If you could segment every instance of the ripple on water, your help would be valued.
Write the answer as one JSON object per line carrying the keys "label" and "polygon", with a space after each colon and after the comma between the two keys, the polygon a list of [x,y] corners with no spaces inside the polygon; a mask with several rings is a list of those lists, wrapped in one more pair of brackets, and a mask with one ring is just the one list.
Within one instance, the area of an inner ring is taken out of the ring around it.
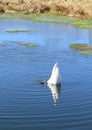
{"label": "ripple on water", "polygon": [[[9,129],[14,129],[30,129],[35,130],[39,128],[41,130],[72,130],[92,130],[92,100],[91,102],[92,96],[92,81],[91,83],[92,75],[92,57],[80,55],[78,52],[70,50],[68,46],[73,42],[83,41],[87,42],[88,35],[86,30],[82,30],[66,25],[49,24],[43,23],[43,24],[26,21],[21,22],[22,29],[24,26],[33,30],[30,35],[24,34],[20,36],[16,35],[11,36],[11,33],[5,37],[5,30],[10,28],[12,26],[15,30],[16,26],[20,26],[20,21],[16,21],[8,21],[6,26],[6,21],[2,22],[2,34],[0,32],[0,44],[5,44],[6,47],[0,45],[0,123],[1,121],[0,127],[2,130]],[[55,104],[52,96],[51,91],[48,86],[41,86],[37,84],[38,81],[43,80],[48,78],[51,72],[54,62],[58,62],[61,73],[62,79],[62,84],[60,92],[60,96],[57,104]],[[40,46],[32,48],[22,47],[15,44],[15,39],[21,41],[32,42],[39,43]]]}

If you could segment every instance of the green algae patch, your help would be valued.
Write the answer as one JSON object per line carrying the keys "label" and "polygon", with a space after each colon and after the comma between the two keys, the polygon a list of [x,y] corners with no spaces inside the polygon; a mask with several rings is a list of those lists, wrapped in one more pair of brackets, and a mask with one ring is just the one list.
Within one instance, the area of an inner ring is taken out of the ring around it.
{"label": "green algae patch", "polygon": [[29,47],[39,46],[38,45],[38,44],[33,43],[29,43],[20,42],[16,43],[22,46]]}
{"label": "green algae patch", "polygon": [[9,33],[13,33],[24,32],[31,32],[31,30],[7,30],[5,31]]}
{"label": "green algae patch", "polygon": [[81,51],[92,50],[92,46],[86,45],[88,44],[82,44],[79,43],[75,44],[71,44],[70,47],[71,49]]}
{"label": "green algae patch", "polygon": [[92,55],[92,51],[84,51],[80,52],[80,54],[85,55]]}

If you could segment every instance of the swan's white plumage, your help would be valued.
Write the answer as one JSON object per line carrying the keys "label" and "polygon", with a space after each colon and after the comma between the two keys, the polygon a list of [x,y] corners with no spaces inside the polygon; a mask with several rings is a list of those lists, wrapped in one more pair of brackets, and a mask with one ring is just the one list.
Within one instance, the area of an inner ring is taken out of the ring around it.
{"label": "swan's white plumage", "polygon": [[46,82],[49,84],[58,85],[56,84],[61,84],[61,77],[59,68],[57,63],[56,63],[53,68],[52,71],[51,75],[48,81]]}

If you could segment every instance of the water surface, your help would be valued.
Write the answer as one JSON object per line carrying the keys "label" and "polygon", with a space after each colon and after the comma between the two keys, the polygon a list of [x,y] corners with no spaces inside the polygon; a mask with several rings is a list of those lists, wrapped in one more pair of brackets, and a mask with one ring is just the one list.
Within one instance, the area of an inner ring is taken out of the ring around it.
{"label": "water surface", "polygon": [[[83,29],[76,28],[70,25],[54,24],[33,22],[24,20],[0,20],[0,130],[13,130],[17,129],[18,130],[48,130],[91,130],[92,128],[92,67],[92,56],[86,56],[82,55],[75,51],[68,48],[71,43],[87,43],[91,45],[92,39],[91,30]],[[40,80],[48,79],[50,75],[53,65],[58,62],[62,78],[62,84],[59,89],[41,85],[37,84]],[[25,47],[15,43],[17,42],[35,43],[39,45],[35,47]],[[30,32],[9,33],[5,31],[10,30],[18,29],[22,30],[24,29],[33,30]],[[55,104],[52,95],[52,90],[59,94],[57,104]]]}

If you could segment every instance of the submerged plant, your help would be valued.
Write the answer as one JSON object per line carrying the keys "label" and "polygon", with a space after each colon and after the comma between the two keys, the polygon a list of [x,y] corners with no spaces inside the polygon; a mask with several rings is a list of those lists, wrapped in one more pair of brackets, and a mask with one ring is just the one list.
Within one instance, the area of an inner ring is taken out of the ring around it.
{"label": "submerged plant", "polygon": [[70,47],[72,49],[77,50],[81,51],[79,50],[83,51],[88,50],[92,50],[92,46],[86,45],[88,44],[82,44],[79,43],[75,44],[71,44]]}

